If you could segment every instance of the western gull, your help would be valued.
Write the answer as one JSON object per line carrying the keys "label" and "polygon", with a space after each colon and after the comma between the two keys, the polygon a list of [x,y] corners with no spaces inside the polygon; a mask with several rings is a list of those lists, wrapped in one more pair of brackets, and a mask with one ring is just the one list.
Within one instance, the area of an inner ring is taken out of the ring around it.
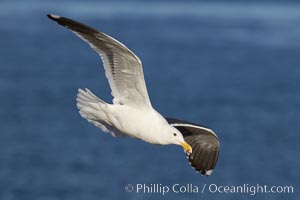
{"label": "western gull", "polygon": [[201,125],[181,120],[169,118],[165,118],[152,107],[148,94],[144,78],[141,60],[129,49],[125,45],[108,35],[86,25],[67,18],[51,14],[48,17],[63,26],[69,29],[75,34],[90,45],[90,47],[100,55],[105,69],[105,74],[108,80],[113,98],[113,104],[106,103],[87,89],[78,89],[77,99],[77,105],[80,115],[99,128],[104,132],[108,132],[113,136],[121,136],[125,135],[145,141],[152,144],[157,144],[164,145],[173,144],[182,146],[186,153],[188,160],[192,167],[203,175],[211,175],[216,164],[218,157],[220,145],[217,135],[210,129]]}

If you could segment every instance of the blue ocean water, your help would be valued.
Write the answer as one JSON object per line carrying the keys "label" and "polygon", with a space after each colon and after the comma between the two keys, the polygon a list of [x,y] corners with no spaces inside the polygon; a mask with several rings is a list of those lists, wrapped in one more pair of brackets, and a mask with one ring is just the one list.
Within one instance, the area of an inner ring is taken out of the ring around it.
{"label": "blue ocean water", "polygon": [[[300,4],[223,3],[113,2],[71,2],[65,1],[44,3],[35,1],[22,2],[0,2],[0,95],[0,199],[6,200],[99,199],[293,199],[299,199],[298,191],[300,184],[299,168],[300,162],[299,156],[300,72]],[[164,115],[203,124],[211,128],[218,134],[221,144],[220,158],[213,175],[209,177],[199,176],[189,165],[180,147],[150,145],[138,140],[128,138],[116,139],[104,133],[80,117],[75,105],[77,88],[89,88],[107,102],[111,102],[110,90],[99,57],[83,42],[71,33],[46,18],[49,12],[78,20],[99,29],[123,42],[141,58],[148,90],[153,106]],[[294,194],[224,194],[208,192],[190,193],[147,194],[124,191],[126,184],[162,184],[170,187],[177,183],[183,185],[192,184],[201,188],[205,184],[214,184],[222,186],[254,185],[258,184],[272,186],[294,186]]]}

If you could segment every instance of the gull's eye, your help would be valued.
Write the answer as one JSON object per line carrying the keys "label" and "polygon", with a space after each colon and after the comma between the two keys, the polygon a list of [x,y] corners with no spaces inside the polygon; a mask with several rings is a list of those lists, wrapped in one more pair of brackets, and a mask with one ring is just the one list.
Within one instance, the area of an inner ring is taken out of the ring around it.
{"label": "gull's eye", "polygon": [[172,134],[175,136],[177,136],[177,134],[175,133]]}

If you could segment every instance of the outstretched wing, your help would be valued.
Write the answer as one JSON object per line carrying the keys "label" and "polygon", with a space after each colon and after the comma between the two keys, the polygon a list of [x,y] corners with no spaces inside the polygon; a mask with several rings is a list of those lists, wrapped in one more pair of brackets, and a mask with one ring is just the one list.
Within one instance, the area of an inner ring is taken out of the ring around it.
{"label": "outstretched wing", "polygon": [[203,175],[207,175],[207,176],[211,175],[215,166],[217,162],[219,153],[220,145],[217,135],[211,130],[198,124],[192,123],[186,121],[169,118],[166,118],[169,124],[179,130],[182,134],[185,140],[192,148],[192,153],[186,155],[192,167],[199,171]]}
{"label": "outstretched wing", "polygon": [[90,45],[100,56],[103,62],[107,79],[108,79],[112,92],[114,98],[113,103],[116,104],[125,104],[133,106],[151,106],[147,91],[140,59],[124,45],[115,39],[103,33],[85,25],[67,18],[49,14],[48,17],[63,26],[69,29],[79,37]]}

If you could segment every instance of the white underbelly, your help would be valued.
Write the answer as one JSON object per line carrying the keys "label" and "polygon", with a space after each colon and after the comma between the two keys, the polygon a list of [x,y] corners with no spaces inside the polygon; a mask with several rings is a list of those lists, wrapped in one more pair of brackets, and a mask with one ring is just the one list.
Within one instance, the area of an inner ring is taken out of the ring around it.
{"label": "white underbelly", "polygon": [[122,132],[131,137],[138,138],[150,143],[159,143],[159,129],[160,125],[164,122],[155,110],[147,109],[138,109],[134,108],[124,105],[111,105],[109,109],[110,109],[112,114],[108,115],[108,118],[112,125]]}

